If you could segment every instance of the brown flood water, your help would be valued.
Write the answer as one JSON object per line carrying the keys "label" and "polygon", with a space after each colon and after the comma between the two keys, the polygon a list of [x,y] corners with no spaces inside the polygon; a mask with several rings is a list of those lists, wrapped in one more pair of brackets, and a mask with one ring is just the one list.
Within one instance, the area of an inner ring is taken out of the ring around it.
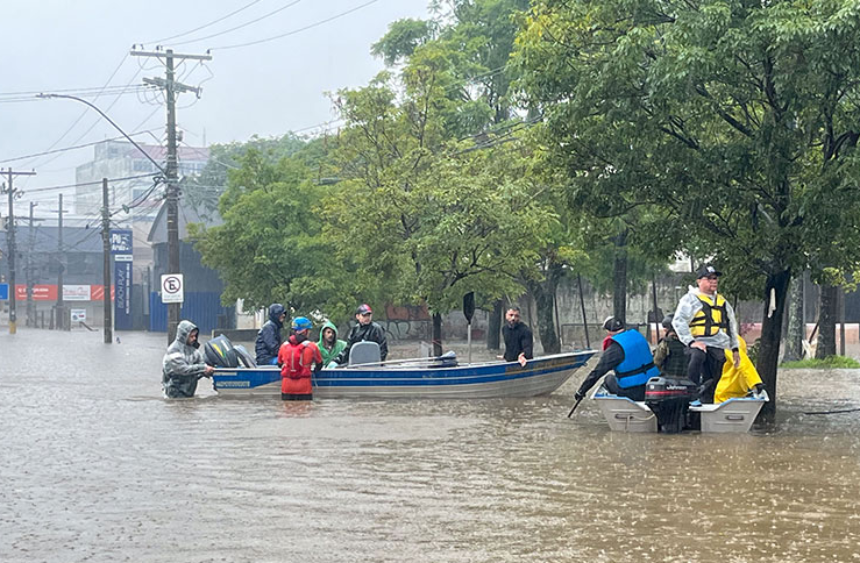
{"label": "brown flood water", "polygon": [[779,424],[774,430],[743,435],[630,435],[610,433],[595,406],[584,402],[574,420],[565,418],[584,370],[551,396],[525,400],[441,401],[316,401],[310,404],[284,404],[277,400],[224,400],[204,380],[196,400],[167,402],[160,397],[160,364],[165,345],[164,335],[120,334],[122,344],[103,345],[100,333],[19,330],[17,335],[0,334],[0,560],[4,562],[246,562],[407,562],[634,561],[765,562],[858,561],[860,552],[860,413],[807,417],[802,411],[860,407],[860,371],[781,372]]}

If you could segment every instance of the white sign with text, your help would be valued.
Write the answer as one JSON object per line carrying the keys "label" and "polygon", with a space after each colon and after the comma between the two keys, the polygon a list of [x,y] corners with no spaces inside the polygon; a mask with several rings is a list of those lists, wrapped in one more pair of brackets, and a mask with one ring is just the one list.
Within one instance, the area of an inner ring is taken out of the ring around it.
{"label": "white sign with text", "polygon": [[161,276],[161,291],[162,303],[168,304],[171,303],[184,303],[184,282],[182,274],[166,274]]}

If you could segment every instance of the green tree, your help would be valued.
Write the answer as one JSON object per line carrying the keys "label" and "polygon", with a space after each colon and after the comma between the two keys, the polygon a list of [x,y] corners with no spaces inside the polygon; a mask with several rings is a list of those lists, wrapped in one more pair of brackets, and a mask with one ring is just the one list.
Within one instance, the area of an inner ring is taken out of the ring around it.
{"label": "green tree", "polygon": [[228,170],[240,168],[239,158],[250,150],[254,150],[272,163],[303,150],[306,153],[310,153],[305,142],[294,134],[289,133],[280,137],[265,139],[254,136],[247,142],[237,142],[222,144],[215,144],[209,147],[209,160],[199,176],[189,177],[182,185],[183,197],[206,218],[213,219],[217,216],[219,198],[227,190]]}
{"label": "green tree", "polygon": [[[517,18],[528,6],[528,0],[456,0],[452,2],[430,4],[436,18],[428,21],[407,19],[392,23],[388,32],[373,48],[374,54],[381,56],[388,65],[414,63],[417,57],[431,51],[444,54],[449,62],[448,71],[454,80],[446,93],[451,99],[460,101],[463,108],[470,107],[472,111],[464,112],[458,119],[456,133],[458,137],[470,139],[478,146],[487,148],[498,142],[510,142],[516,129],[523,125],[514,112],[515,99],[510,95],[510,85],[514,77],[509,61],[518,28]],[[494,350],[500,348],[500,331],[503,314],[503,299],[487,300],[486,296],[479,296],[479,305],[486,304],[490,314],[487,347]],[[557,341],[557,336],[546,334],[547,343]],[[548,301],[541,297],[539,307]],[[531,272],[526,278],[535,281]]]}
{"label": "green tree", "polygon": [[242,297],[250,307],[264,307],[273,302],[283,302],[295,311],[304,314],[321,312],[338,321],[344,320],[354,305],[355,269],[349,259],[341,260],[331,245],[322,238],[322,220],[316,212],[319,202],[332,189],[313,182],[313,171],[296,157],[285,157],[273,164],[269,155],[251,147],[235,160],[241,166],[228,172],[228,187],[219,205],[224,224],[204,230],[199,226],[191,231],[205,264],[219,271],[225,283],[222,299],[226,303]]}
{"label": "green tree", "polygon": [[342,195],[325,200],[326,232],[340,250],[353,253],[357,262],[380,278],[390,299],[414,304],[427,303],[434,317],[434,353],[441,353],[441,314],[459,306],[463,295],[471,291],[494,297],[521,291],[508,272],[520,270],[524,263],[535,260],[533,239],[538,238],[548,219],[545,211],[534,206],[529,198],[527,181],[516,174],[515,159],[501,159],[489,151],[464,151],[456,139],[463,113],[475,109],[448,95],[453,84],[446,52],[425,47],[416,52],[405,70],[401,90],[392,76],[384,72],[365,88],[338,92],[338,108],[347,123],[334,156],[341,168]]}
{"label": "green tree", "polygon": [[718,257],[730,276],[755,277],[762,297],[777,308],[765,310],[758,367],[772,399],[764,414],[771,419],[775,410],[777,366],[783,315],[789,279],[813,261],[847,271],[859,261],[856,229],[857,151],[860,84],[860,23],[855,2],[846,0],[800,0],[765,3],[734,0],[707,0],[686,3],[655,0],[609,0],[604,2],[536,0],[520,40],[519,61],[526,73],[521,84],[529,97],[543,108],[554,161],[570,173],[574,190],[604,201],[616,212],[642,207],[660,210],[678,237],[678,249],[695,237],[706,242],[706,257]]}

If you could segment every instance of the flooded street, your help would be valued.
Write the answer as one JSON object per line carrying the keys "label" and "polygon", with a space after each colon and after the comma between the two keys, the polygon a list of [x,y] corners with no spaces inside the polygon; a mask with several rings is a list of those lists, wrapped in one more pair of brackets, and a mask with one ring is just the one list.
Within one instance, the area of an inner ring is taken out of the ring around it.
{"label": "flooded street", "polygon": [[425,562],[604,561],[796,562],[860,561],[860,413],[808,417],[801,412],[860,406],[860,371],[805,372],[785,371],[781,374],[779,424],[774,432],[745,435],[630,435],[610,433],[595,405],[583,403],[574,419],[565,418],[584,370],[551,396],[525,400],[441,401],[316,401],[310,404],[283,403],[279,400],[225,400],[215,395],[208,380],[202,382],[198,399],[168,402],[161,398],[161,362],[166,336],[120,333],[121,344],[103,345],[101,333],[20,330],[17,335],[0,334],[0,420],[4,426],[0,464],[0,562],[167,561]]}

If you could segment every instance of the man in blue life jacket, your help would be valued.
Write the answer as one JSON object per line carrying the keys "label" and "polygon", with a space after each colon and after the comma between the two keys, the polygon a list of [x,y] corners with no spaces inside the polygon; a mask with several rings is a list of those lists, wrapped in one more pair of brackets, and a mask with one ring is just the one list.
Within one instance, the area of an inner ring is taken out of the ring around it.
{"label": "man in blue life jacket", "polygon": [[644,401],[646,383],[650,378],[659,376],[660,372],[653,362],[653,357],[647,340],[635,329],[627,329],[624,321],[609,316],[602,326],[607,332],[607,344],[603,354],[598,363],[585,379],[574,396],[577,401],[581,400],[600,378],[610,371],[616,372],[605,377],[604,385],[609,392],[616,395],[627,397],[635,401]]}

